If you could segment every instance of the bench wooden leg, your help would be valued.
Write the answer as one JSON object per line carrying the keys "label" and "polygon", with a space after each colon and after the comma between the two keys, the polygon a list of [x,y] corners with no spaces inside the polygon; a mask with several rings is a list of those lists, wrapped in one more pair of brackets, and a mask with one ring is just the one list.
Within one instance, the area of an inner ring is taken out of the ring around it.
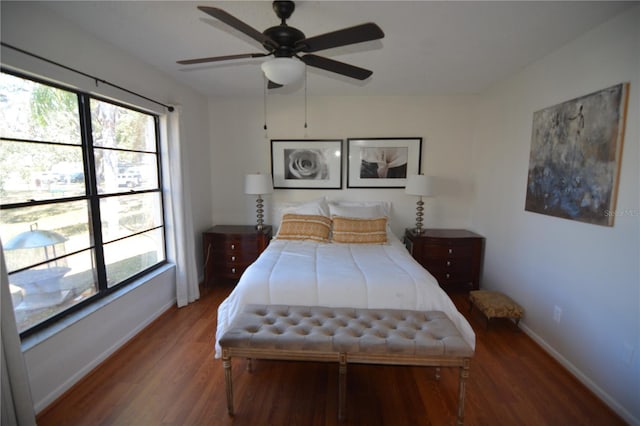
{"label": "bench wooden leg", "polygon": [[225,379],[225,386],[227,402],[227,410],[229,416],[234,416],[233,398],[232,375],[231,359],[223,349],[223,353],[222,360],[224,369]]}
{"label": "bench wooden leg", "polygon": [[338,417],[339,421],[343,421],[345,419],[346,411],[346,373],[347,371],[346,354],[342,353],[341,352],[339,362],[339,372],[338,395]]}
{"label": "bench wooden leg", "polygon": [[469,369],[470,361],[468,358],[464,360],[463,366],[460,367],[459,372],[459,383],[458,402],[457,421],[457,425],[462,426],[464,423],[464,407],[465,403],[466,381],[469,376]]}

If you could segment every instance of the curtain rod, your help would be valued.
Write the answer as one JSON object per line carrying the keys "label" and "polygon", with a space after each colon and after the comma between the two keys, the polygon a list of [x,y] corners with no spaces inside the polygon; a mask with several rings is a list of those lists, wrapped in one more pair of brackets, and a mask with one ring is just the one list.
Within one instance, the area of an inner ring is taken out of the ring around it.
{"label": "curtain rod", "polygon": [[123,91],[164,107],[170,112],[174,112],[174,107],[160,102],[115,84],[109,82],[105,80],[70,67],[24,50],[4,42],[0,42],[1,45],[27,55],[49,63],[84,76],[93,80],[98,84],[99,82]]}

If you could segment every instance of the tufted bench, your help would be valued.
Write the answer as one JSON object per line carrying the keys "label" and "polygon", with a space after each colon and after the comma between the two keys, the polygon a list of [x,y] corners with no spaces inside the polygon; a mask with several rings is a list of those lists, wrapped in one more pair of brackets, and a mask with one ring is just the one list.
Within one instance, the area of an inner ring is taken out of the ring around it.
{"label": "tufted bench", "polygon": [[338,403],[338,418],[344,420],[346,404],[345,400],[347,363],[357,363],[446,367],[459,367],[459,379],[457,422],[463,425],[466,380],[469,374],[470,359],[475,351],[463,340],[458,330],[442,311],[421,312],[405,310],[334,308],[309,306],[259,305],[247,305],[220,340],[225,379],[228,413],[233,416],[233,399],[231,365],[232,356],[261,359],[339,362]]}

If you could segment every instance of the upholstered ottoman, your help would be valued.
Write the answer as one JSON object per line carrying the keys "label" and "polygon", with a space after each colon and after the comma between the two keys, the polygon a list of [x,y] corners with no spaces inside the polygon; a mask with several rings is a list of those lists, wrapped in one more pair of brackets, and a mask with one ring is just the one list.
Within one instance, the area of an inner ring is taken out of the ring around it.
{"label": "upholstered ottoman", "polygon": [[474,305],[482,312],[487,319],[487,328],[491,318],[507,318],[514,319],[517,325],[524,312],[523,308],[506,295],[496,291],[480,290],[470,292],[469,296],[470,304],[470,312]]}

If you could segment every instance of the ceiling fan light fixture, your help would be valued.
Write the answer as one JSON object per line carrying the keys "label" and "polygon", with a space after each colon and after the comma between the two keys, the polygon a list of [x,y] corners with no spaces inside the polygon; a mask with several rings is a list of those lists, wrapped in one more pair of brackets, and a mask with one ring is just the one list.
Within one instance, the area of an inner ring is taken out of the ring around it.
{"label": "ceiling fan light fixture", "polygon": [[305,64],[302,62],[296,59],[285,57],[277,57],[262,63],[261,68],[268,80],[284,86],[292,83],[301,79],[304,74],[305,68]]}

